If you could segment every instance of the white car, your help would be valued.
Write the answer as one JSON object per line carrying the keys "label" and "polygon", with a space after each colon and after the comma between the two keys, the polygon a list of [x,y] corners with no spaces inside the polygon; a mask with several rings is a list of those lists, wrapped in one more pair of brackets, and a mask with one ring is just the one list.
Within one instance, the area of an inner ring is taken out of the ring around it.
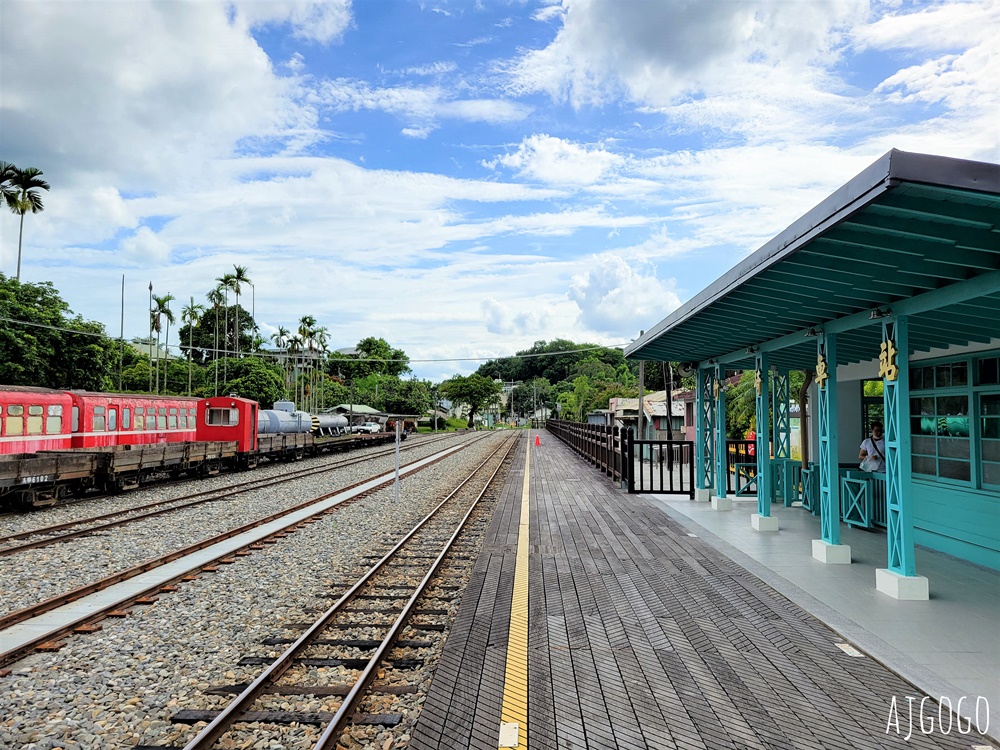
{"label": "white car", "polygon": [[360,425],[355,425],[351,427],[351,433],[367,433],[374,434],[382,431],[381,425],[379,423],[371,422],[366,422]]}

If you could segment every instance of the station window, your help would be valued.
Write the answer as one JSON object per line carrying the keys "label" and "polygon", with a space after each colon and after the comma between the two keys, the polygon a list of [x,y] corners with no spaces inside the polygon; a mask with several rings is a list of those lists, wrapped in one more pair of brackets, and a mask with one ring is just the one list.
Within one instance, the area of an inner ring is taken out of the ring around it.
{"label": "station window", "polygon": [[911,433],[913,458],[912,469],[914,473],[970,482],[970,426],[967,396],[952,395],[949,396],[911,398]]}
{"label": "station window", "polygon": [[210,408],[206,410],[206,424],[217,426],[231,426],[239,424],[239,411],[234,408]]}
{"label": "station window", "polygon": [[45,430],[47,434],[60,434],[62,431],[62,421],[63,407],[60,405],[49,405],[47,409],[47,417]]}
{"label": "station window", "polygon": [[123,407],[122,412],[122,429],[127,430],[131,429],[131,409],[128,407]]}
{"label": "station window", "polygon": [[92,429],[95,432],[105,431],[106,429],[105,407],[98,406],[93,408]]}
{"label": "station window", "polygon": [[980,397],[979,410],[981,422],[981,475],[984,486],[1000,487],[1000,394],[982,394]]}
{"label": "station window", "polygon": [[6,434],[11,436],[24,434],[24,429],[23,406],[19,405],[10,405],[8,408],[8,416],[6,422]]}
{"label": "station window", "polygon": [[978,360],[977,365],[977,385],[983,386],[990,385],[1000,385],[1000,357],[985,357]]}

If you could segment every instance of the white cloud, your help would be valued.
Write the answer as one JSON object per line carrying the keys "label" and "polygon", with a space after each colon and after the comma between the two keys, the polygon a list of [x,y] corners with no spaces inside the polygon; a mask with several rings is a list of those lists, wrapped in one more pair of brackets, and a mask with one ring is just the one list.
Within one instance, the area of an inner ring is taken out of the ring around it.
{"label": "white cloud", "polygon": [[120,249],[132,265],[145,266],[163,263],[169,260],[171,250],[171,246],[165,242],[146,226],[139,228],[134,235],[124,239],[120,244]]}
{"label": "white cloud", "polygon": [[535,134],[522,140],[516,151],[483,162],[484,166],[491,168],[502,166],[512,170],[520,176],[555,185],[587,185],[596,183],[624,161],[623,157],[600,148],[586,148],[565,140],[544,134]]}
{"label": "white cloud", "polygon": [[673,281],[666,282],[657,278],[655,267],[643,263],[631,264],[620,255],[609,253],[594,259],[590,270],[573,277],[567,295],[579,308],[580,322],[588,329],[622,337],[634,335],[640,330],[661,319],[681,304],[673,288]]}
{"label": "white cloud", "polygon": [[546,329],[548,321],[548,315],[543,311],[531,310],[516,312],[512,311],[509,306],[499,302],[494,297],[485,297],[481,304],[482,319],[489,333],[504,335],[516,334],[521,335],[533,335],[543,333]]}
{"label": "white cloud", "polygon": [[352,23],[351,0],[231,0],[238,11],[240,17],[251,27],[281,23],[289,23],[295,37],[325,44],[339,40]]}
{"label": "white cloud", "polygon": [[319,94],[321,101],[335,112],[364,110],[383,111],[409,121],[411,128],[425,127],[441,119],[455,119],[468,122],[500,123],[521,121],[530,115],[532,108],[519,103],[496,99],[454,99],[448,90],[439,86],[419,87],[372,87],[363,82],[345,79],[325,81],[320,87]]}

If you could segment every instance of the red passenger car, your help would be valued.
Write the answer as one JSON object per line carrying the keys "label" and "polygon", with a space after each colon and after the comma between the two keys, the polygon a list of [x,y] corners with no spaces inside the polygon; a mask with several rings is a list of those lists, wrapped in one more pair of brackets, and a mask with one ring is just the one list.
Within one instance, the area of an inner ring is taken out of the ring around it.
{"label": "red passenger car", "polygon": [[186,397],[112,394],[72,391],[67,394],[72,400],[72,448],[89,448],[117,445],[137,445],[193,441],[197,440],[197,419],[198,399]]}
{"label": "red passenger car", "polygon": [[0,385],[0,455],[32,453],[42,450],[59,450],[71,447],[71,428],[70,417],[72,401],[68,393],[42,388]]}

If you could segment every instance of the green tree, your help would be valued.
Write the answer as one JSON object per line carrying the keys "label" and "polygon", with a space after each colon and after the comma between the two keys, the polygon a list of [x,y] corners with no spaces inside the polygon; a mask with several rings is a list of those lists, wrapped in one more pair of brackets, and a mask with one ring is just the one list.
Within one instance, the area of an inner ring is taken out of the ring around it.
{"label": "green tree", "polygon": [[11,211],[20,216],[16,280],[20,281],[24,216],[27,212],[38,213],[44,210],[40,190],[49,190],[50,186],[45,180],[41,179],[42,172],[35,168],[30,168],[19,169],[8,163],[4,163],[2,169],[3,197]]}
{"label": "green tree", "polygon": [[[176,320],[168,304],[175,299],[171,293],[163,296],[153,295],[154,307],[151,313],[152,326],[156,334],[156,365],[155,392],[160,393],[160,364],[160,334],[164,329],[164,320],[166,321],[167,343],[169,335],[169,324]],[[167,355],[169,358],[169,348],[167,344]]]}
{"label": "green tree", "polygon": [[221,367],[231,377],[224,381],[220,391],[225,394],[232,394],[257,401],[264,408],[271,408],[275,401],[284,400],[287,396],[281,367],[276,363],[267,361],[260,357],[247,357],[239,359],[216,360],[210,369],[216,371],[210,374],[214,376]]}
{"label": "green tree", "polygon": [[0,382],[11,385],[35,386],[62,389],[113,390],[120,356],[120,344],[106,336],[102,325],[73,315],[51,283],[21,283],[0,273],[0,317],[6,319],[0,327]]}
{"label": "green tree", "polygon": [[466,404],[469,408],[468,425],[471,429],[474,425],[474,416],[490,404],[497,397],[502,393],[502,384],[473,372],[473,374],[466,377],[456,376],[442,383],[440,389],[448,399],[457,404]]}
{"label": "green tree", "polygon": [[359,341],[355,349],[357,353],[348,355],[336,352],[331,353],[327,370],[333,375],[351,381],[355,381],[372,374],[399,377],[410,372],[409,358],[403,350],[393,348],[384,338],[368,337]]}

